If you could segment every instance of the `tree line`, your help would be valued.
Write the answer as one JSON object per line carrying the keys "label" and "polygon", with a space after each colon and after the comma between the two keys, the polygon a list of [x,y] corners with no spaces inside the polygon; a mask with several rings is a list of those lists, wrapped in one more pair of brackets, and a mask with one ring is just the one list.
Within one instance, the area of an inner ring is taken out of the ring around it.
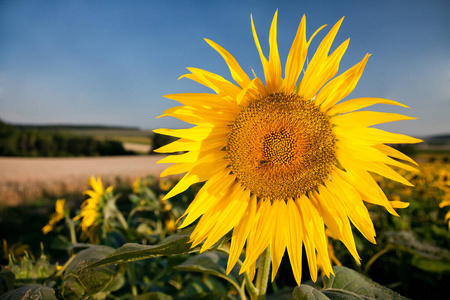
{"label": "tree line", "polygon": [[79,156],[102,156],[125,155],[135,154],[135,153],[124,149],[121,142],[108,140],[99,140],[89,136],[79,136],[54,130],[45,130],[39,129],[21,128],[10,125],[0,120],[0,156],[15,156],[38,157],[56,157]]}

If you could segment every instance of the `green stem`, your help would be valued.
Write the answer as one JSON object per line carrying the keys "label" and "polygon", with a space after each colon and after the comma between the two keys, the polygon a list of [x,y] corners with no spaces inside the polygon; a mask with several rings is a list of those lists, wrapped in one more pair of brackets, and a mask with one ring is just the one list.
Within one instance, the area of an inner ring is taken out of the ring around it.
{"label": "green stem", "polygon": [[[248,272],[244,272],[244,283],[248,293],[249,293],[251,299],[256,299],[258,292],[250,279]],[[245,291],[244,286],[240,286],[242,287],[236,287],[240,296],[241,300],[246,300],[247,298],[245,294]],[[229,256],[230,254],[229,249],[225,247],[221,246],[216,250],[228,255]],[[238,258],[237,262],[238,266],[242,266],[243,262],[239,259]]]}
{"label": "green stem", "polygon": [[257,299],[258,295],[258,291],[251,281],[250,276],[248,272],[244,272],[244,279],[246,288],[248,293],[249,293],[250,297],[251,300]]}
{"label": "green stem", "polygon": [[124,229],[128,229],[128,224],[123,215],[117,207],[115,207],[115,209],[116,215],[119,221]]}
{"label": "green stem", "polygon": [[256,299],[260,300],[265,299],[265,298],[268,282],[270,270],[270,264],[271,260],[270,251],[270,246],[266,248],[266,250],[261,254],[260,258],[260,262],[256,281],[256,287],[258,291],[258,296]]}
{"label": "green stem", "polygon": [[138,292],[137,290],[135,277],[134,262],[129,262],[127,265],[127,271],[130,283],[132,294],[134,297],[138,296]]}
{"label": "green stem", "polygon": [[388,245],[388,246],[377,253],[368,261],[364,269],[364,273],[367,274],[372,264],[381,256],[389,251],[393,249],[392,246]]}
{"label": "green stem", "polygon": [[69,229],[70,234],[71,242],[73,245],[77,243],[76,233],[75,228],[75,222],[73,222],[70,218],[66,217],[65,220],[66,224]]}

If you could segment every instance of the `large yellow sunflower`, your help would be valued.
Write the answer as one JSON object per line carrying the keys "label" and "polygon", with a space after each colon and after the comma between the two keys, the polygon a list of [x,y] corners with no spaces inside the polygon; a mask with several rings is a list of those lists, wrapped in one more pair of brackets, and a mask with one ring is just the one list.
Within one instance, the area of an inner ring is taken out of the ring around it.
{"label": "large yellow sunflower", "polygon": [[421,140],[369,127],[376,124],[413,118],[397,114],[356,110],[376,104],[404,105],[392,100],[377,98],[357,98],[338,103],[354,90],[370,55],[366,55],[359,63],[333,79],[338,71],[340,61],[350,41],[345,41],[329,55],[330,48],[343,19],[339,20],[321,42],[299,81],[311,40],[324,26],[320,27],[307,41],[305,30],[305,15],[301,21],[287,59],[283,78],[277,43],[277,13],[274,15],[269,36],[270,53],[268,60],[264,55],[251,18],[254,39],[264,69],[265,83],[259,78],[250,79],[230,53],[213,41],[205,40],[225,59],[236,85],[216,74],[196,68],[187,68],[191,73],[182,76],[211,88],[216,93],[195,93],[173,94],[164,96],[184,104],[165,111],[164,116],[171,116],[195,125],[188,129],[157,129],[156,133],[177,137],[178,140],[160,148],[157,152],[168,153],[187,151],[180,155],[170,155],[158,163],[175,163],[164,171],[161,176],[188,172],[164,198],[170,198],[184,191],[193,183],[206,182],[187,210],[181,227],[185,227],[200,219],[191,236],[192,246],[202,243],[201,251],[208,249],[227,233],[232,231],[228,272],[233,268],[246,243],[246,257],[240,271],[254,274],[256,260],[265,249],[270,247],[273,281],[286,248],[297,284],[301,281],[302,246],[304,247],[312,279],[317,279],[317,265],[321,266],[328,277],[332,272],[325,229],[344,243],[355,259],[359,261],[351,227],[351,223],[370,241],[375,243],[375,231],[364,201],[383,206],[393,215],[398,215],[393,208],[407,207],[407,203],[388,200],[371,175],[376,173],[407,185],[412,185],[390,167],[397,167],[414,171],[408,162],[414,164],[411,159],[384,143],[417,143]]}

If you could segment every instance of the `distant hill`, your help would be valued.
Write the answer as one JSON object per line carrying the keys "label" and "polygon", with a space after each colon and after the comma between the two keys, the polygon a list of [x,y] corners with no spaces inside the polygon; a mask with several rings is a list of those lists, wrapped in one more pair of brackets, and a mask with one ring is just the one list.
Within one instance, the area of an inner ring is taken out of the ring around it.
{"label": "distant hill", "polygon": [[442,135],[436,135],[425,138],[425,142],[435,144],[450,144],[450,134],[444,134]]}

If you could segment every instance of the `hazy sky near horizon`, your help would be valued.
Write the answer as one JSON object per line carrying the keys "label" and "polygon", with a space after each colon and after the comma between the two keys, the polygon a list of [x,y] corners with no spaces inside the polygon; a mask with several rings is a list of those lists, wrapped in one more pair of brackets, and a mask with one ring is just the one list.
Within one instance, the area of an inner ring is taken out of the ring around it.
{"label": "hazy sky near horizon", "polygon": [[228,68],[218,53],[202,39],[207,38],[217,42],[231,53],[250,76],[253,68],[259,77],[264,78],[260,61],[252,36],[250,18],[252,13],[264,54],[268,55],[268,33],[274,12],[278,7],[278,44],[283,67],[301,17],[305,13],[308,38],[322,24],[329,25],[316,36],[307,55],[311,58],[318,44],[335,22],[346,16],[332,48],[332,50],[350,36],[350,44],[341,64],[339,74],[360,61],[367,52],[372,54],[357,87],[347,98],[368,97],[390,98],[410,106],[412,110],[387,106],[375,106],[374,110],[403,113],[420,119],[384,125],[380,128],[416,136],[423,136],[450,132],[450,0],[344,1],[125,1],[0,1],[0,119],[12,123],[37,124],[87,124],[135,126],[145,129],[187,127],[185,123],[172,118],[155,119],[166,109],[180,104],[162,97],[166,94],[188,92],[208,92],[209,90],[188,79],[176,80],[187,72],[186,67],[196,67],[211,71],[231,80]]}

